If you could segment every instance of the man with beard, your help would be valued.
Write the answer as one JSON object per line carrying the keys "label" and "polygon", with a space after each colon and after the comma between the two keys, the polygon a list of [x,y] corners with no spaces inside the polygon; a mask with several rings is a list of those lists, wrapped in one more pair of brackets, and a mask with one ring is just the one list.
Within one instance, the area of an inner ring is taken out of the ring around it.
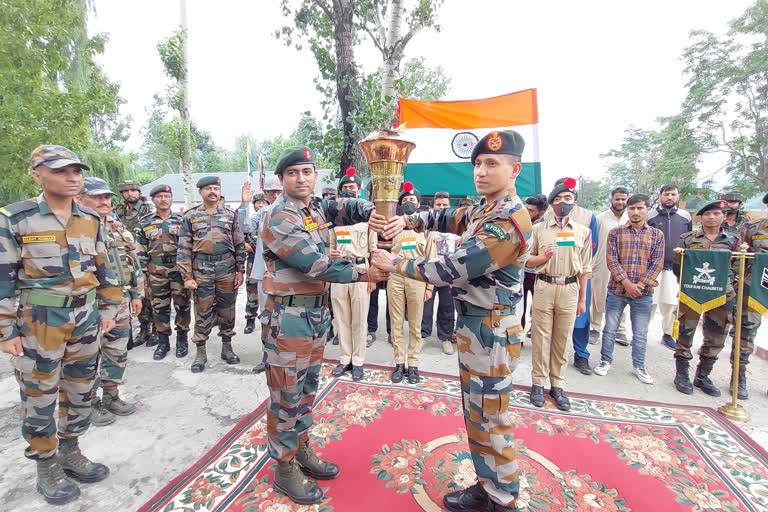
{"label": "man with beard", "polygon": [[[124,202],[114,208],[114,214],[131,234],[135,235],[141,218],[153,212],[152,204],[148,202],[147,198],[141,195],[139,182],[127,180],[118,184],[118,189]],[[157,332],[152,321],[151,292],[147,282],[142,304],[141,314],[139,314],[140,332],[138,337],[132,341],[132,346],[138,346],[146,343],[148,347],[155,346],[158,342]]]}
{"label": "man with beard", "polygon": [[245,259],[244,235],[237,225],[235,212],[219,205],[220,191],[220,177],[210,176],[199,179],[197,184],[203,203],[186,211],[183,216],[176,262],[184,282],[184,287],[193,291],[195,310],[195,329],[193,340],[196,346],[196,356],[191,368],[192,373],[202,372],[207,362],[206,344],[212,328],[215,314],[218,319],[219,335],[222,339],[221,358],[228,364],[238,364],[240,360],[231,347],[234,330],[237,288],[243,283]]}
{"label": "man with beard", "polygon": [[738,234],[744,225],[752,220],[748,216],[744,211],[744,196],[740,193],[732,191],[720,195],[720,200],[725,201],[727,206],[726,211],[726,217],[723,223],[723,228],[728,231],[734,234]]}
{"label": "man with beard", "polygon": [[[624,187],[618,187],[612,190],[610,201],[611,205],[609,210],[598,215],[597,220],[599,235],[598,247],[593,259],[593,267],[590,310],[590,344],[597,344],[600,338],[603,317],[606,305],[606,294],[610,278],[610,274],[606,260],[606,244],[609,231],[616,227],[627,223],[628,217],[626,212],[628,193]],[[626,312],[622,317],[615,338],[615,342],[625,346],[629,345],[629,341],[626,335]]]}
{"label": "man with beard", "polygon": [[659,194],[659,205],[649,213],[647,221],[650,226],[660,230],[664,233],[665,245],[664,270],[658,279],[659,283],[654,292],[651,319],[655,316],[657,307],[662,316],[663,344],[668,348],[675,351],[676,341],[672,336],[678,300],[679,283],[673,269],[675,262],[675,255],[674,250],[683,234],[692,231],[692,220],[690,215],[686,210],[678,208],[679,192],[677,185],[669,184],[661,187]]}

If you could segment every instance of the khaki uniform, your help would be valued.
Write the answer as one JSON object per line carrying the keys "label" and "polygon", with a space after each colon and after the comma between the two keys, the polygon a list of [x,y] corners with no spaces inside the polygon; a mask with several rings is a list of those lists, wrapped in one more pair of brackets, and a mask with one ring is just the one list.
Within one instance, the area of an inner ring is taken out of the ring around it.
{"label": "khaki uniform", "polygon": [[[341,351],[340,363],[362,366],[365,360],[367,325],[367,317],[370,297],[367,291],[368,282],[355,282],[351,283],[331,283],[331,299]],[[368,230],[368,223],[361,223],[350,226],[336,227],[330,232],[330,248],[341,250],[342,258],[350,262],[360,271],[365,270],[369,265],[370,252],[377,248],[377,236],[375,232]]]}
{"label": "khaki uniform", "polygon": [[[626,224],[628,217],[625,209],[620,219],[616,217],[611,209],[596,216],[598,227],[598,243],[597,250],[593,257],[592,280],[590,310],[590,330],[600,332],[601,330],[603,317],[605,313],[607,291],[610,280],[610,274],[607,264],[606,256],[608,232],[617,226]],[[617,334],[626,334],[626,322],[627,314],[626,310],[622,315]]]}
{"label": "khaki uniform", "polygon": [[[534,296],[532,304],[532,379],[533,385],[544,386],[548,377],[552,387],[562,388],[565,382],[565,368],[567,363],[566,348],[574,327],[579,293],[578,276],[592,273],[592,246],[590,229],[569,219],[562,228],[552,219],[534,225],[530,253],[533,257],[543,252],[546,246],[555,245],[559,237],[564,244],[564,239],[573,240],[573,246],[560,246],[556,254],[545,263],[536,267],[537,278],[534,289]],[[558,284],[543,281],[542,276],[577,278],[574,282],[567,284]]]}
{"label": "khaki uniform", "polygon": [[[405,277],[399,274],[392,274],[387,284],[388,307],[390,315],[392,344],[394,352],[395,364],[405,364],[407,359],[407,367],[418,367],[420,354],[423,346],[421,331],[425,290],[433,291],[433,285]],[[421,233],[410,230],[404,230],[393,239],[392,256],[405,259],[420,258],[433,259],[437,257],[437,248],[433,241],[432,233]],[[405,319],[406,307],[408,313],[409,341],[406,349],[406,342],[403,336],[403,326]]]}

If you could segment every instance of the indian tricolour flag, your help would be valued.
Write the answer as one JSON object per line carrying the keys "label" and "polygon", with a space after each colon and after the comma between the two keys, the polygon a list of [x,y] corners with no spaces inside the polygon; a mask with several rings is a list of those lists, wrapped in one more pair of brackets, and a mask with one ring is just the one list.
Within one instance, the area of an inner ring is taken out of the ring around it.
{"label": "indian tricolour flag", "polygon": [[346,231],[337,231],[336,234],[337,243],[340,244],[351,244],[351,237],[350,232]]}
{"label": "indian tricolour flag", "polygon": [[411,181],[422,194],[431,195],[438,191],[446,191],[453,195],[470,195],[475,194],[471,153],[479,139],[494,130],[513,129],[522,135],[526,144],[522,157],[523,169],[517,180],[517,194],[523,197],[541,193],[541,169],[539,155],[537,93],[536,89],[529,89],[505,95],[479,100],[457,101],[418,101],[401,98],[399,103],[400,123],[405,123],[404,134],[416,144],[404,172],[404,180]]}
{"label": "indian tricolour flag", "polygon": [[575,246],[575,236],[573,232],[558,232],[556,239],[556,246]]}

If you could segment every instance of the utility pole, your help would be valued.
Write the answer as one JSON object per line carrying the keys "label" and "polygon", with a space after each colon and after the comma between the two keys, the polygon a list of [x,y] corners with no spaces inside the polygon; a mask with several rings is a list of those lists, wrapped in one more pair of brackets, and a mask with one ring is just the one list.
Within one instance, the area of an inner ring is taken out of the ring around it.
{"label": "utility pole", "polygon": [[188,43],[188,34],[186,0],[180,0],[180,24],[182,41],[183,57],[183,70],[179,85],[182,98],[180,113],[183,126],[182,141],[181,140],[182,148],[180,162],[180,169],[184,183],[185,195],[185,203],[187,208],[192,207],[195,194],[191,165],[191,135],[189,105],[189,98],[188,75],[189,70]]}

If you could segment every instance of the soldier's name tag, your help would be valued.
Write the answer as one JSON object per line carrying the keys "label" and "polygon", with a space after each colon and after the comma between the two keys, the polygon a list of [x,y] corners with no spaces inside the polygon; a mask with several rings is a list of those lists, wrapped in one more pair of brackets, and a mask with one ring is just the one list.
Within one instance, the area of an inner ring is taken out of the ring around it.
{"label": "soldier's name tag", "polygon": [[158,227],[154,225],[150,225],[142,228],[142,230],[146,232],[149,231],[156,229],[158,229]]}
{"label": "soldier's name tag", "polygon": [[318,229],[318,226],[316,222],[314,222],[312,218],[308,217],[304,217],[305,227],[306,230],[310,232],[314,231]]}
{"label": "soldier's name tag", "polygon": [[768,239],[768,235],[753,235],[752,238],[753,240],[758,239]]}
{"label": "soldier's name tag", "polygon": [[692,244],[687,248],[690,249],[697,249],[706,248],[705,244]]}
{"label": "soldier's name tag", "polygon": [[206,221],[207,221],[211,218],[208,216],[204,216],[206,217],[200,217],[194,218],[189,221],[192,223],[196,223]]}
{"label": "soldier's name tag", "polygon": [[22,243],[37,243],[56,242],[56,235],[26,235],[22,237]]}
{"label": "soldier's name tag", "polygon": [[495,236],[499,241],[505,241],[509,239],[509,235],[499,226],[491,222],[487,222],[483,224],[483,231]]}
{"label": "soldier's name tag", "polygon": [[417,246],[415,237],[406,237],[408,238],[403,238],[401,241],[401,246],[402,250],[415,250]]}

